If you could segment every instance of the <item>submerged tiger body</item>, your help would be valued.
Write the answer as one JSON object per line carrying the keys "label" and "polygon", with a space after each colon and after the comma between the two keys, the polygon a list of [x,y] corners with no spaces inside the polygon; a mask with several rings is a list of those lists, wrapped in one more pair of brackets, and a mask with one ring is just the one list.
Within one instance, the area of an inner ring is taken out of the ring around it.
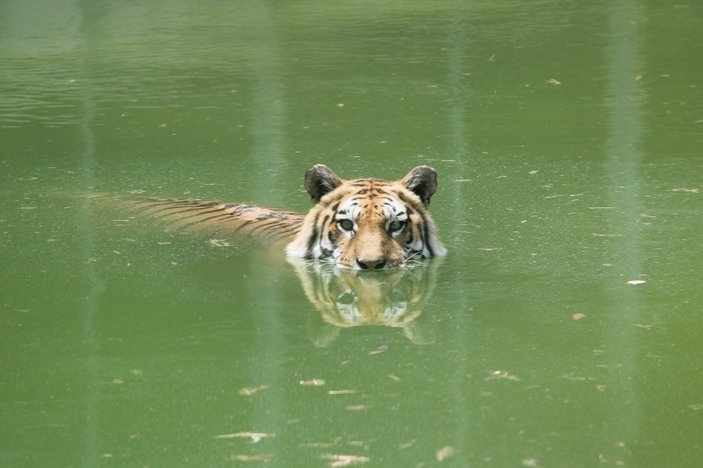
{"label": "submerged tiger body", "polygon": [[378,270],[403,266],[409,260],[445,255],[446,251],[438,237],[435,225],[427,210],[427,206],[437,187],[435,170],[427,166],[416,167],[401,180],[391,181],[369,178],[343,180],[324,165],[318,164],[305,173],[305,186],[314,204],[307,214],[263,208],[251,205],[185,200],[146,199],[124,202],[136,213],[159,219],[168,226],[174,228],[201,228],[241,232],[273,243],[286,242],[286,252],[289,257],[331,261],[339,268]]}
{"label": "submerged tiger body", "polygon": [[141,199],[106,197],[119,204],[118,209],[127,213],[157,219],[166,227],[173,230],[189,230],[222,231],[230,233],[241,233],[275,243],[289,242],[296,236],[303,226],[304,215],[299,213],[264,208],[248,204],[225,203],[214,201],[145,198]]}

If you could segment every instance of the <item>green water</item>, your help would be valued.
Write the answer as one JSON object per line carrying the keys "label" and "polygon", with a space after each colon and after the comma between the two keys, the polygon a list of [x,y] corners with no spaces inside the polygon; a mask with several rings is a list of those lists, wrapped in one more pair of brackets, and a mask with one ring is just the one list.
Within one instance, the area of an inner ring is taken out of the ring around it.
{"label": "green water", "polygon": [[[695,2],[613,1],[221,2],[59,2],[1,1],[0,7],[0,466],[297,466],[696,467],[703,456],[703,332],[700,252],[703,245],[703,66],[701,59],[703,7]],[[413,165],[430,164],[438,170],[440,186],[430,206],[450,255],[410,271],[357,277],[291,266],[280,253],[214,232],[170,232],[154,220],[135,220],[75,195],[96,192],[240,201],[304,212],[310,205],[302,186],[304,170],[320,161],[345,177],[401,178]]]}

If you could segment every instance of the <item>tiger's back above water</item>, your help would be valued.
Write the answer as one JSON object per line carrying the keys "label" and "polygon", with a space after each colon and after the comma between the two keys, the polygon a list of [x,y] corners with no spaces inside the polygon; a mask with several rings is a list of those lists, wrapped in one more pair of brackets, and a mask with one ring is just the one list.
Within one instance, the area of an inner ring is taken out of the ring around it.
{"label": "tiger's back above water", "polygon": [[307,214],[257,207],[253,205],[189,200],[166,200],[162,199],[122,200],[123,208],[138,214],[158,219],[173,229],[190,228],[213,229],[244,233],[272,243],[287,242],[286,252],[289,257],[331,261],[340,268],[363,269],[383,269],[403,266],[410,260],[445,255],[446,251],[438,237],[435,225],[426,208],[437,187],[436,171],[427,166],[413,168],[402,180],[392,181],[370,178],[343,180],[323,164],[317,164],[305,173],[305,186],[314,204]]}

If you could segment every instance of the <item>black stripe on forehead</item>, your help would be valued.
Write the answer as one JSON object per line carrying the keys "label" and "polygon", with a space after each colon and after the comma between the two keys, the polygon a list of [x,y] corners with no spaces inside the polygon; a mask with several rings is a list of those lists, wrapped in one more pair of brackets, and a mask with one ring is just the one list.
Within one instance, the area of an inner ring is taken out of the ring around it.
{"label": "black stripe on forehead", "polygon": [[418,212],[422,213],[424,211],[420,208],[425,208],[415,199],[409,198],[407,194],[400,190],[396,192],[399,199],[404,202],[408,210],[410,210],[411,206],[415,208]]}
{"label": "black stripe on forehead", "polygon": [[[346,207],[354,207],[359,206],[359,200],[364,197],[354,196],[352,196],[337,204],[337,209],[335,210],[337,214],[347,214],[350,212],[349,211]],[[338,206],[343,203],[345,207],[346,208],[339,210]]]}
{"label": "black stripe on forehead", "polygon": [[312,252],[317,236],[318,238],[319,232],[317,226],[317,221],[320,215],[319,210],[315,215],[315,216],[312,220],[312,224],[313,228],[307,244],[306,251],[306,257],[309,258],[312,256]]}
{"label": "black stripe on forehead", "polygon": [[[320,257],[323,258],[330,256],[332,252],[326,248],[322,245],[325,238],[324,234],[330,223],[334,220],[334,216],[326,215],[325,216],[319,230],[318,235],[319,238],[317,242],[320,250]],[[327,240],[331,242],[331,238]]]}
{"label": "black stripe on forehead", "polygon": [[397,216],[406,215],[405,209],[409,211],[411,208],[400,202],[396,199],[392,197],[388,196],[383,196],[383,205],[390,208],[392,211],[393,215]]}

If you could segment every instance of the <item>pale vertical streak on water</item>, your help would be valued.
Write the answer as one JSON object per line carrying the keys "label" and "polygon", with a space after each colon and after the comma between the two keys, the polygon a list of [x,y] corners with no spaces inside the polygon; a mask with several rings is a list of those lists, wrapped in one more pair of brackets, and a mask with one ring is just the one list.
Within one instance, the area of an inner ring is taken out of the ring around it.
{"label": "pale vertical streak on water", "polygon": [[[463,88],[467,37],[465,33],[466,25],[462,18],[461,2],[453,2],[448,11],[451,16],[448,40],[448,63],[447,84],[450,89],[455,90],[454,97],[448,104],[448,120],[451,131],[451,157],[454,161],[454,174],[463,177],[468,173],[468,147],[466,130],[465,107],[467,103],[465,97],[467,90]],[[468,465],[468,452],[471,448],[467,446],[470,430],[469,421],[476,419],[471,417],[463,386],[468,374],[467,365],[469,358],[469,350],[464,333],[469,329],[467,325],[469,304],[466,294],[461,294],[456,304],[457,311],[453,318],[459,322],[452,327],[457,333],[454,342],[462,345],[456,356],[451,384],[454,393],[453,404],[456,409],[455,427],[452,432],[457,450],[456,461],[464,466]],[[451,197],[454,213],[466,213],[466,195],[463,191],[467,184],[455,183],[445,185],[453,188]],[[461,282],[466,280],[463,275],[457,275],[455,290],[464,291],[467,286]],[[460,223],[453,222],[454,229],[463,229]],[[453,231],[451,238],[458,238],[461,234]]]}
{"label": "pale vertical streak on water", "polygon": [[[279,170],[284,160],[285,136],[285,101],[282,76],[283,61],[276,21],[272,14],[270,2],[255,2],[250,4],[251,24],[258,25],[255,37],[258,42],[250,47],[253,72],[254,85],[251,130],[253,143],[249,159],[256,163],[258,170],[257,178],[267,180],[260,186],[264,195],[271,193],[271,189],[277,185],[273,183],[279,176]],[[277,206],[283,201],[284,194],[275,193]]]}
{"label": "pale vertical streak on water", "polygon": [[620,0],[611,3],[608,11],[609,23],[607,50],[607,84],[606,107],[609,111],[606,163],[606,169],[610,185],[610,198],[614,208],[610,223],[613,234],[622,237],[613,237],[612,255],[618,269],[625,275],[621,284],[615,284],[611,290],[613,305],[610,318],[612,335],[606,340],[614,346],[607,351],[613,356],[610,362],[611,378],[615,388],[605,389],[614,392],[612,404],[617,406],[610,414],[618,416],[611,422],[620,437],[629,441],[636,440],[641,418],[641,409],[635,377],[637,366],[636,358],[639,354],[635,324],[640,323],[642,303],[640,299],[641,286],[627,286],[625,281],[638,277],[642,272],[642,251],[639,218],[641,211],[642,190],[639,170],[643,156],[641,148],[643,131],[641,108],[644,98],[637,76],[640,70],[640,58],[638,31],[639,10],[635,0]]}
{"label": "pale vertical streak on water", "polygon": [[[256,81],[252,114],[252,134],[254,142],[250,158],[259,168],[255,177],[262,184],[253,190],[261,194],[257,198],[263,199],[274,190],[276,173],[269,172],[280,167],[285,144],[283,129],[284,115],[283,86],[281,82],[282,57],[274,19],[268,2],[253,2],[249,5],[252,24],[257,25],[259,43],[252,47],[253,74]],[[279,389],[284,385],[279,366],[285,355],[284,331],[276,311],[284,310],[279,293],[271,287],[266,295],[261,295],[261,287],[252,284],[251,295],[256,297],[258,319],[262,322],[261,330],[257,334],[256,359],[250,373],[256,381],[251,384],[266,384]],[[281,392],[264,392],[261,398],[262,404],[256,406],[254,417],[255,430],[273,432],[286,426],[286,405]],[[273,451],[280,463],[285,461],[279,438],[272,438]],[[254,259],[253,269],[263,269],[261,262]],[[276,197],[280,198],[281,194],[277,192]],[[261,278],[267,273],[262,271]]]}
{"label": "pale vertical streak on water", "polygon": [[[95,326],[95,320],[99,310],[98,300],[104,289],[103,282],[95,268],[96,249],[94,228],[96,224],[93,214],[93,207],[90,199],[85,198],[79,209],[77,223],[81,238],[80,259],[86,267],[84,272],[88,286],[86,294],[82,299],[81,306],[85,360],[85,380],[87,387],[87,395],[85,403],[85,419],[82,457],[81,466],[95,466],[99,459],[99,442],[98,438],[99,420],[99,402],[98,373],[99,369],[98,342]],[[94,170],[96,163],[96,140],[94,129],[96,112],[95,105],[95,95],[91,78],[91,64],[87,52],[83,52],[82,63],[82,82],[80,94],[80,113],[79,136],[82,146],[80,163],[82,174],[83,190],[89,192],[94,189]],[[90,42],[90,36],[85,34],[86,25],[82,25],[84,46]],[[82,7],[76,5],[76,11],[80,12]]]}

